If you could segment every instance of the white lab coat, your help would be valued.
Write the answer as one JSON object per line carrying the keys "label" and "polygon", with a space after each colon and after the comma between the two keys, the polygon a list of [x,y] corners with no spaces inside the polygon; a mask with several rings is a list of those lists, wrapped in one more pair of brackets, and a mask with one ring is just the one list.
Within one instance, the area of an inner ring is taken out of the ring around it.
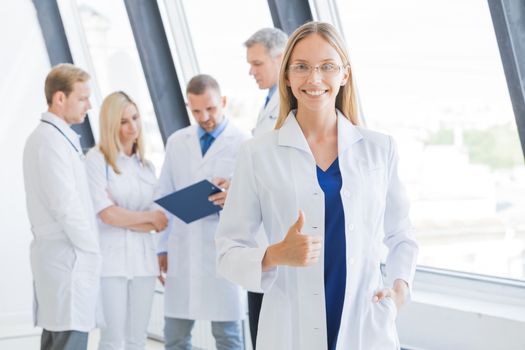
{"label": "white lab coat", "polygon": [[41,119],[55,124],[77,148],[78,153],[61,133],[52,126],[41,122],[29,137],[25,146],[23,160],[25,189],[28,214],[34,238],[31,244],[31,264],[33,275],[35,297],[34,304],[34,317],[35,325],[50,331],[76,330],[86,332],[94,328],[97,320],[97,301],[99,293],[99,282],[101,262],[97,230],[78,135],[61,119],[50,113],[44,113]]}
{"label": "white lab coat", "polygon": [[[121,174],[115,173],[112,167],[107,164],[102,153],[98,147],[94,147],[87,155],[86,164],[89,184],[95,213],[99,213],[110,206],[115,205],[133,211],[144,211],[151,210],[156,189],[157,183],[153,166],[150,162],[142,164],[136,154],[129,157],[122,153],[119,154],[116,162]],[[128,279],[147,276],[158,276],[159,272],[156,250],[156,234],[145,233],[106,224],[98,217],[101,251],[103,256],[102,277],[124,277]]]}
{"label": "white lab coat", "polygon": [[257,136],[265,132],[273,130],[275,128],[275,124],[278,117],[279,111],[279,91],[275,91],[266,105],[262,107],[259,113],[256,125],[252,132],[253,136]]}
{"label": "white lab coat", "polygon": [[[214,238],[220,214],[213,214],[188,224],[173,216],[165,236],[159,244],[159,251],[168,251],[168,268],[165,286],[165,313],[167,317],[197,320],[226,321],[241,320],[245,315],[244,292],[236,285],[218,275],[216,268],[216,252]],[[231,178],[240,144],[248,138],[230,122],[210,147],[203,158],[202,155],[196,125],[187,127],[175,132],[168,140],[166,148],[166,157],[159,180],[160,195],[165,195],[188,186],[204,179],[210,180],[214,177]]]}
{"label": "white lab coat", "polygon": [[[252,132],[253,136],[255,137],[264,133],[274,130],[276,121],[278,117],[279,111],[279,92],[277,89],[273,94],[267,104],[261,108],[256,125]],[[267,237],[264,231],[262,225],[256,237],[256,240],[259,247],[267,247],[268,245]]]}
{"label": "white lab coat", "polygon": [[[248,289],[265,292],[260,316],[257,343],[257,350],[322,350],[327,348],[324,285],[324,256],[312,267],[295,267],[281,266],[262,273],[261,264],[266,248],[258,248],[254,238],[261,220],[270,244],[281,242],[290,227],[297,219],[299,208],[305,213],[304,234],[324,235],[324,194],[317,181],[315,160],[292,111],[281,129],[268,133],[245,144],[241,149],[232,184],[216,237],[219,273]],[[338,112],[338,154],[342,180],[341,196],[345,215],[347,268],[345,299],[337,345],[337,350],[391,350],[399,348],[395,325],[396,308],[390,297],[377,304],[372,302],[374,291],[391,285],[395,279],[402,279],[412,284],[418,247],[412,237],[406,196],[397,174],[397,157],[395,145],[390,137],[352,125],[344,116]],[[389,248],[386,264],[386,279],[383,280],[380,269],[380,255],[381,241]]]}

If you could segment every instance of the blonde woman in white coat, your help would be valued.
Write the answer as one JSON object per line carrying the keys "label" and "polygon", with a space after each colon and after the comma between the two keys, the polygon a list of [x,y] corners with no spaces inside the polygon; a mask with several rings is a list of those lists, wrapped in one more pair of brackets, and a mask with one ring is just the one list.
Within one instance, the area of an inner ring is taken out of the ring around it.
{"label": "blonde woman in white coat", "polygon": [[[310,22],[297,29],[290,38],[283,57],[279,86],[281,105],[275,131],[249,141],[241,150],[229,193],[216,237],[219,272],[248,289],[265,293],[259,322],[257,350],[299,349],[304,350],[344,349],[365,350],[399,348],[395,325],[397,309],[407,301],[415,269],[417,250],[408,216],[408,202],[397,173],[397,152],[391,137],[358,127],[355,98],[349,61],[341,39],[332,26],[326,23]],[[268,248],[258,248],[254,237],[262,222],[270,244]],[[388,249],[384,277],[380,271],[382,242]]]}
{"label": "blonde woman in white coat", "polygon": [[163,230],[167,224],[167,218],[162,211],[151,209],[157,182],[152,164],[144,158],[144,148],[140,116],[136,103],[124,92],[115,92],[104,98],[100,114],[100,143],[87,154],[88,177],[95,210],[97,214],[103,262],[101,284],[103,308],[106,325],[101,331],[99,349],[145,349],[146,333],[154,292],[155,280],[159,273],[156,251],[156,239],[152,233]]}

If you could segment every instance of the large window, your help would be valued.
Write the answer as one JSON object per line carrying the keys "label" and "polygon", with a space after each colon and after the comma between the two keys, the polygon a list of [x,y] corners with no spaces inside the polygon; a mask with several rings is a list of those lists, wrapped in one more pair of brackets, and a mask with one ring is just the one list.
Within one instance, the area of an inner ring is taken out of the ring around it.
{"label": "large window", "polygon": [[246,61],[246,50],[243,44],[255,31],[264,27],[273,27],[267,0],[246,1],[242,0],[226,1],[204,0],[184,0],[183,3],[201,72],[214,76],[218,81],[222,89],[223,94],[228,97],[228,106],[227,113],[234,123],[247,132],[251,130],[255,125],[259,111],[263,104],[267,92],[259,90],[254,80],[248,73],[249,67]]}
{"label": "large window", "polygon": [[[146,157],[152,161],[159,173],[163,161],[164,151],[162,140],[144,75],[124,3],[124,1],[86,0],[76,0],[77,9],[81,24],[80,32],[85,36],[89,58],[94,70],[93,82],[97,83],[102,98],[112,92],[120,90],[126,92],[137,102],[142,118],[143,129],[146,143]],[[98,129],[94,129],[93,133],[98,133]]]}
{"label": "large window", "polygon": [[490,14],[486,1],[473,0],[455,1],[451,0],[433,1],[402,0],[378,3],[364,0],[338,1],[341,18],[358,86],[363,115],[368,127],[394,135],[400,149],[402,175],[408,188],[412,204],[412,216],[421,248],[419,264],[436,267],[525,280],[525,167]]}

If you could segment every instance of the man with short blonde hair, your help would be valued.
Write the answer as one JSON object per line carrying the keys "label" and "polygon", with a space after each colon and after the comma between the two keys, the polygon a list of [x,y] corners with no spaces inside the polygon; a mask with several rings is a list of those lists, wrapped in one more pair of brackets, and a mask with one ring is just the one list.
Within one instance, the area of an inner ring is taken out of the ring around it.
{"label": "man with short blonde hair", "polygon": [[83,122],[87,112],[91,108],[90,101],[89,74],[70,64],[60,64],[52,69],[46,78],[45,91],[48,109],[42,116],[36,128],[26,141],[23,158],[23,167],[27,209],[33,235],[30,251],[34,290],[35,325],[42,328],[41,349],[50,350],[87,349],[88,332],[96,326],[96,307],[98,296],[101,261],[96,224],[85,171],[83,155],[78,136],[69,126]]}
{"label": "man with short blonde hair", "polygon": [[45,80],[45,95],[48,106],[51,105],[53,96],[55,92],[62,91],[67,97],[73,90],[74,82],[88,82],[91,76],[83,70],[71,64],[59,64],[50,71]]}

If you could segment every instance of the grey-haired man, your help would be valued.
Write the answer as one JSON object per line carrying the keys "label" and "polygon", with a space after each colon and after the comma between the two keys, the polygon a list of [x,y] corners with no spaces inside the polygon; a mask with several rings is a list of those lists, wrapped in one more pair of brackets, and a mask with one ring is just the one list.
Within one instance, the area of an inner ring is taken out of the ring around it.
{"label": "grey-haired man", "polygon": [[[279,100],[278,85],[279,73],[281,65],[282,57],[288,38],[286,33],[276,28],[263,28],[254,33],[244,44],[247,49],[247,61],[250,66],[249,74],[253,76],[260,89],[268,89],[268,94],[258,116],[257,122],[252,132],[254,136],[274,129],[275,123],[279,113]],[[259,316],[263,297],[263,293],[248,292],[248,299],[250,330],[252,344],[255,350]],[[269,245],[264,232],[260,231],[257,237],[258,245],[263,246]]]}

